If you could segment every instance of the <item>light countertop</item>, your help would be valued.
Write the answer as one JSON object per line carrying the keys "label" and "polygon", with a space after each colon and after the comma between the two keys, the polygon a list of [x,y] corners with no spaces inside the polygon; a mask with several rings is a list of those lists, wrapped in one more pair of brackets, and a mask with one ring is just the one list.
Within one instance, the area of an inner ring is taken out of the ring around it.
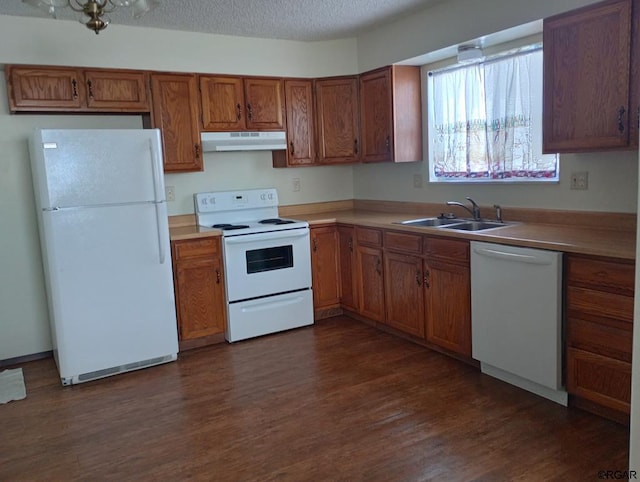
{"label": "light countertop", "polygon": [[[519,246],[553,250],[558,251],[633,260],[635,259],[635,233],[627,230],[599,229],[588,227],[565,226],[559,224],[509,223],[504,227],[482,231],[473,232],[434,227],[415,227],[397,224],[398,221],[420,218],[416,213],[361,211],[363,210],[343,210],[294,216],[295,218],[307,220],[312,226],[328,223],[340,223],[417,233],[421,234],[482,241]],[[178,240],[221,235],[221,230],[194,226],[182,226],[170,228],[171,240]]]}

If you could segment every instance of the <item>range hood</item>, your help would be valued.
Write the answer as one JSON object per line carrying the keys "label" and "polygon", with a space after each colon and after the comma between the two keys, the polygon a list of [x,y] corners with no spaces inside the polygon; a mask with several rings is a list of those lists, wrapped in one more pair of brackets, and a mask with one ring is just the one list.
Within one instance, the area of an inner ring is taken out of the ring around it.
{"label": "range hood", "polygon": [[237,151],[268,150],[282,150],[286,149],[286,135],[284,131],[275,131],[271,132],[201,132],[202,150],[206,152]]}

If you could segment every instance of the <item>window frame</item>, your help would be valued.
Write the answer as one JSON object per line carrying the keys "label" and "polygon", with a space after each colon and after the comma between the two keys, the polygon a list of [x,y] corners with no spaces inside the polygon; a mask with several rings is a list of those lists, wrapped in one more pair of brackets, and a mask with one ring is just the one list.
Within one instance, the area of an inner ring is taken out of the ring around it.
{"label": "window frame", "polygon": [[467,67],[473,65],[490,63],[511,57],[542,50],[542,43],[539,39],[531,43],[531,38],[527,44],[514,48],[503,48],[476,61],[464,63],[457,63],[455,58],[447,64],[431,65],[424,65],[422,70],[425,99],[423,106],[425,114],[425,136],[427,148],[426,162],[427,170],[427,183],[432,184],[467,184],[471,185],[486,184],[504,185],[527,184],[556,184],[560,182],[560,154],[542,154],[542,104],[543,100],[542,85],[543,79],[540,80],[540,99],[539,106],[536,106],[536,114],[539,114],[539,126],[536,133],[536,144],[540,155],[556,157],[555,177],[508,177],[504,178],[464,177],[436,177],[434,173],[431,144],[433,138],[431,134],[432,114],[429,103],[432,97],[432,85],[429,78],[432,72],[438,73]]}

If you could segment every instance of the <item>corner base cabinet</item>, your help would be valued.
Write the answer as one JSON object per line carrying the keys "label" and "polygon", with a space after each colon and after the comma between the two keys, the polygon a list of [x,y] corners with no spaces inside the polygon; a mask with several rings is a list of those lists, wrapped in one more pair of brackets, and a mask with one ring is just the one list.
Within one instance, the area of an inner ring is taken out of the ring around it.
{"label": "corner base cabinet", "polygon": [[565,262],[566,283],[565,287],[566,355],[566,389],[579,406],[624,423],[628,423],[630,410],[635,267],[634,262],[574,255],[568,255]]}
{"label": "corner base cabinet", "polygon": [[223,341],[226,327],[226,309],[221,240],[218,236],[185,240],[172,241],[172,248],[174,280],[180,350]]}

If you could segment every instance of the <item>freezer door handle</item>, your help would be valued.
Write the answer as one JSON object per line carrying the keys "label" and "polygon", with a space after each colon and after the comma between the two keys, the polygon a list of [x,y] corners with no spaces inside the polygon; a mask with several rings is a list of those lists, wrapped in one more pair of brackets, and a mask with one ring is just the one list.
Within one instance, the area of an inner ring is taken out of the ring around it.
{"label": "freezer door handle", "polygon": [[486,256],[491,258],[537,265],[549,265],[553,262],[548,259],[541,258],[534,256],[506,252],[485,248],[474,248],[475,254]]}

